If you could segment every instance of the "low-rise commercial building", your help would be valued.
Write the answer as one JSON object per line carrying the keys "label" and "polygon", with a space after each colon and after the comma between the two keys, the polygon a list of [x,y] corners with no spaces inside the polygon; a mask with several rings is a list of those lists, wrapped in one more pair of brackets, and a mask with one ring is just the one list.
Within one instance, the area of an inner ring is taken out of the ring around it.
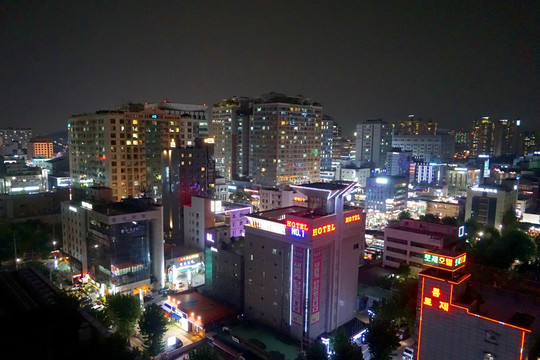
{"label": "low-rise commercial building", "polygon": [[151,203],[148,199],[126,199],[121,202],[113,203],[111,189],[97,189],[101,196],[108,191],[110,201],[97,201],[93,199],[67,201],[62,204],[63,251],[70,256],[70,262],[73,268],[80,270],[83,276],[87,275],[94,280],[100,289],[101,295],[118,292],[136,294],[140,291],[147,292],[152,288],[159,289],[164,288],[164,264],[162,214],[162,207]]}
{"label": "low-rise commercial building", "polygon": [[465,220],[474,219],[482,224],[500,229],[504,214],[509,211],[513,211],[516,207],[517,195],[517,185],[509,184],[505,186],[491,186],[485,185],[472,187],[467,189],[467,195],[465,216]]}
{"label": "low-rise commercial building", "polygon": [[441,249],[445,249],[457,242],[459,230],[457,226],[451,226],[409,219],[405,219],[394,225],[387,226],[384,231],[384,242],[383,267],[389,267],[398,268],[403,265],[407,265],[419,267],[423,266],[423,255],[425,250]]}

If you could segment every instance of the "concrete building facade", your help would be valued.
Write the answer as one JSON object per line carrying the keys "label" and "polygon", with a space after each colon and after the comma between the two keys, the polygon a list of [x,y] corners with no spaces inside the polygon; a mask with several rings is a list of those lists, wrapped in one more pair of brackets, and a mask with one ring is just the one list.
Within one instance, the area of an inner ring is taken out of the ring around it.
{"label": "concrete building facade", "polygon": [[423,262],[424,251],[436,249],[445,249],[450,245],[455,244],[458,238],[458,227],[432,223],[409,219],[405,219],[394,225],[387,226],[384,231],[384,241],[383,264],[384,267],[398,268],[403,265],[408,265],[422,268]]}
{"label": "concrete building facade", "polygon": [[467,188],[467,196],[465,214],[465,220],[474,219],[482,224],[500,229],[502,225],[503,216],[506,212],[515,210],[517,198],[517,184],[514,189],[513,185],[505,186],[494,186],[482,185],[473,187]]}
{"label": "concrete building facade", "polygon": [[361,165],[369,165],[373,167],[385,168],[387,165],[387,153],[391,151],[392,143],[392,127],[390,123],[381,119],[370,119],[357,124],[356,129],[356,160],[361,162]]}
{"label": "concrete building facade", "polygon": [[265,186],[272,186],[320,181],[321,126],[322,116],[322,107],[317,103],[302,97],[293,97],[280,94],[272,93],[262,96],[260,102],[253,104],[253,118],[251,125],[249,144],[250,148],[250,175],[253,182]]}
{"label": "concrete building facade", "polygon": [[107,293],[123,293],[136,294],[140,291],[146,292],[152,289],[161,289],[164,285],[164,264],[162,214],[162,206],[150,204],[149,199],[128,199],[121,202],[100,202],[91,199],[67,201],[62,204],[63,251],[76,261],[71,261],[72,266],[91,278],[98,284],[102,296]]}
{"label": "concrete building facade", "polygon": [[363,256],[365,217],[362,209],[343,207],[344,197],[354,187],[354,183],[336,182],[332,183],[314,183],[293,187],[308,197],[309,208],[296,206],[256,213],[248,216],[249,224],[246,228],[245,247],[245,314],[250,319],[254,319],[297,339],[313,339],[325,332],[330,332],[353,318],[357,300],[358,267]]}

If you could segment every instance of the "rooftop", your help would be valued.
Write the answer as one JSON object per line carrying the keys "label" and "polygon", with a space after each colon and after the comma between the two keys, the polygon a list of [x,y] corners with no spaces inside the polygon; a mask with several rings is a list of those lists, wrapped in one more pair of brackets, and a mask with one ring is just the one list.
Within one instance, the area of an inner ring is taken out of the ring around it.
{"label": "rooftop", "polygon": [[199,322],[199,315],[200,317],[200,322],[205,329],[209,324],[223,320],[234,316],[236,313],[234,309],[226,307],[219,302],[213,300],[195,291],[189,291],[175,295],[170,295],[170,298],[180,301],[178,308],[187,315],[191,321]]}

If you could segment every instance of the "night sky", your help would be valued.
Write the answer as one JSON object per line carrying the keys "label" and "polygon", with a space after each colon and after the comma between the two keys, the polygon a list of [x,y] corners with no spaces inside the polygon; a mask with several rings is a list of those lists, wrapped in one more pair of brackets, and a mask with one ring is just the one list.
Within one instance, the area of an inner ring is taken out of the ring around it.
{"label": "night sky", "polygon": [[524,126],[540,129],[540,1],[318,1],[202,1],[188,0],[166,1],[41,1],[5,0],[0,3],[0,126],[33,127],[35,134],[64,130],[69,115],[111,108],[123,103],[168,100],[175,102],[213,104],[222,98],[234,95],[255,96],[272,91],[303,95],[322,102],[325,113],[331,115],[349,132],[358,121],[369,118],[402,119],[411,114],[438,121],[441,128],[462,127],[481,116],[521,118]]}

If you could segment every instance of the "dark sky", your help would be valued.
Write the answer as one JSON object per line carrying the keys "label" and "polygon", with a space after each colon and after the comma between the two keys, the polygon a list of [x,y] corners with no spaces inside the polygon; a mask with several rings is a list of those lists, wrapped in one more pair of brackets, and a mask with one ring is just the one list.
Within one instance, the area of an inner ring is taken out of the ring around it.
{"label": "dark sky", "polygon": [[271,91],[300,94],[322,102],[326,113],[333,116],[349,132],[358,120],[379,117],[394,121],[412,114],[438,121],[441,127],[463,127],[479,116],[521,118],[525,126],[540,128],[540,1],[334,1],[225,1],[180,0],[174,1],[43,1],[5,0],[0,3],[0,126],[34,127],[36,134],[62,130],[71,114],[107,109],[128,101],[157,101],[164,99],[177,102],[211,104],[230,95],[256,96]]}

